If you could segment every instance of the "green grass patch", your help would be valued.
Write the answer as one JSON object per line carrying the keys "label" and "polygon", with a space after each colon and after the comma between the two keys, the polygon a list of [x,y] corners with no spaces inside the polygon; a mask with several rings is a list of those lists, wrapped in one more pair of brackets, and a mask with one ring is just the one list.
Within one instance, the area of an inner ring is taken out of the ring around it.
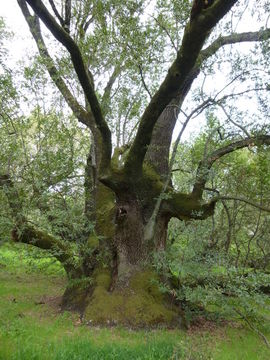
{"label": "green grass patch", "polygon": [[[269,360],[270,356],[270,352],[262,341],[258,336],[258,335],[248,329],[244,328],[237,329],[233,328],[227,328],[225,332],[225,341],[221,341],[217,344],[217,348],[214,354],[214,360]],[[268,333],[268,340],[270,338]]]}
{"label": "green grass patch", "polygon": [[[258,335],[244,327],[235,328],[230,326],[196,330],[187,333],[180,330],[133,331],[122,328],[107,328],[89,327],[81,324],[78,315],[67,312],[63,313],[59,311],[59,301],[66,285],[66,280],[61,265],[43,253],[31,248],[30,253],[26,247],[19,244],[15,246],[7,245],[0,248],[0,360],[74,360],[109,360],[113,359],[122,360],[161,360],[165,359],[208,360],[241,360],[265,360],[270,358],[270,353]],[[270,331],[267,336],[270,341]]]}

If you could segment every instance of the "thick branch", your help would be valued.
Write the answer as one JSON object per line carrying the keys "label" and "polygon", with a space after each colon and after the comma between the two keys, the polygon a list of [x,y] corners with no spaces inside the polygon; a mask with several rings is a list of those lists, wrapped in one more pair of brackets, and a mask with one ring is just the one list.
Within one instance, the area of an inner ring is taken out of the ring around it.
{"label": "thick branch", "polygon": [[78,277],[83,274],[82,269],[78,266],[75,265],[76,261],[74,258],[73,250],[69,243],[60,240],[47,233],[46,233],[27,223],[16,225],[16,229],[12,231],[12,237],[15,242],[20,242],[32,245],[37,247],[41,249],[47,250],[58,260],[59,260],[64,267],[69,277]]}
{"label": "thick branch", "polygon": [[13,182],[8,174],[0,174],[0,188],[2,188],[7,198],[15,224],[15,228],[12,232],[12,239],[16,242],[20,242],[32,245],[42,249],[47,250],[58,260],[62,263],[67,273],[70,277],[83,275],[80,266],[75,265],[73,250],[70,244],[59,239],[38,229],[27,221],[27,220],[23,213],[23,206],[16,188],[13,183]]}
{"label": "thick branch", "polygon": [[186,95],[189,91],[192,84],[194,80],[199,74],[199,70],[194,67],[185,81],[183,85],[180,93],[165,109],[160,116],[153,130],[151,141],[146,153],[145,160],[147,162],[151,165],[160,176],[166,177],[169,172],[169,157],[170,147],[172,136],[173,130]]}
{"label": "thick branch", "polygon": [[219,159],[223,156],[232,152],[249,146],[270,145],[270,135],[260,135],[256,137],[249,137],[239,141],[237,141],[228,145],[218,149],[213,152],[207,157],[200,162],[198,167],[197,172],[195,183],[193,189],[193,195],[198,198],[201,198],[207,181],[209,172],[211,168],[215,161]]}
{"label": "thick branch", "polygon": [[39,22],[37,17],[31,15],[26,4],[25,0],[18,0],[19,5],[26,21],[27,21],[30,31],[35,41],[38,48],[39,53],[42,58],[52,80],[57,87],[60,92],[78,120],[84,124],[89,127],[93,126],[93,119],[91,119],[91,114],[85,111],[83,107],[79,104],[73,96],[60,75],[57,69],[54,65],[53,60],[50,56],[45,44],[42,36]]}
{"label": "thick branch", "polygon": [[181,220],[186,220],[190,219],[201,220],[205,219],[214,214],[215,206],[217,201],[215,198],[208,203],[203,203],[189,194],[185,194],[177,192],[170,192],[167,196],[162,202],[161,211],[165,213],[171,217],[175,217]]}
{"label": "thick branch", "polygon": [[147,148],[150,142],[153,129],[160,115],[167,105],[176,97],[185,81],[196,63],[198,57],[205,40],[211,30],[218,22],[231,8],[238,0],[226,0],[228,1],[217,0],[210,8],[206,10],[199,16],[187,25],[185,31],[182,43],[176,59],[170,68],[165,79],[156,93],[153,97],[142,116],[136,137],[129,153],[126,163],[126,169],[131,172],[137,173],[141,171],[142,165]]}
{"label": "thick branch", "polygon": [[224,37],[220,37],[217,39],[209,46],[206,49],[202,50],[195,65],[183,84],[178,95],[163,112],[160,116],[154,128],[151,141],[146,154],[145,160],[153,165],[156,171],[161,175],[167,174],[169,153],[172,135],[176,120],[182,104],[192,85],[192,84],[199,74],[202,63],[212,56],[222,47],[226,45],[244,42],[260,41],[270,39],[270,29],[265,29],[257,32],[237,33]]}
{"label": "thick branch", "polygon": [[55,20],[41,1],[37,0],[26,0],[27,2],[32,8],[36,14],[44,23],[58,41],[67,49],[70,54],[73,65],[77,75],[86,97],[91,107],[91,110],[98,128],[101,134],[103,142],[103,147],[102,166],[104,167],[108,166],[111,155],[111,132],[103,116],[99,102],[97,98],[87,70],[83,60],[82,55],[78,46],[69,35]]}
{"label": "thick branch", "polygon": [[247,42],[254,42],[266,40],[270,38],[270,29],[265,29],[256,32],[236,33],[223,37],[221,36],[214,41],[213,43],[203,50],[201,52],[200,57],[200,61],[203,61],[213,55],[222,47],[226,45],[230,45],[238,43]]}

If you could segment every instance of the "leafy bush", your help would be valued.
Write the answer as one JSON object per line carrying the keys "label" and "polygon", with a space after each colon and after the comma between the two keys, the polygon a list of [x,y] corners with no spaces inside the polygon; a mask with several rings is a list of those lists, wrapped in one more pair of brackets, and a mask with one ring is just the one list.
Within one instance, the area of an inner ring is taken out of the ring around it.
{"label": "leafy bush", "polygon": [[156,269],[161,273],[165,273],[167,278],[166,284],[159,284],[162,290],[172,295],[181,305],[184,311],[187,324],[189,324],[198,316],[205,315],[203,316],[217,319],[222,318],[235,319],[240,317],[245,320],[261,326],[266,316],[270,314],[269,297],[266,291],[269,291],[270,275],[261,271],[242,267],[235,267],[230,261],[228,255],[214,249],[206,251],[203,242],[197,241],[186,241],[183,237],[182,240],[175,241],[166,252],[161,252],[156,255],[155,262]]}

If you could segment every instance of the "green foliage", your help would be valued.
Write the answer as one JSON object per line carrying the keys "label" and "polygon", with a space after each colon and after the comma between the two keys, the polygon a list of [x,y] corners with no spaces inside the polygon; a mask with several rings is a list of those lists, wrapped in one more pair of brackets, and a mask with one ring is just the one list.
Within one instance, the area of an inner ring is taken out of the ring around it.
{"label": "green foliage", "polygon": [[0,268],[7,269],[11,272],[15,274],[25,274],[23,273],[32,274],[42,274],[50,276],[63,276],[65,273],[63,268],[61,264],[53,257],[48,255],[48,253],[37,248],[33,246],[29,246],[24,244],[10,244],[6,243],[0,247]]}
{"label": "green foliage", "polygon": [[[268,285],[270,281],[269,272],[269,214],[237,200],[217,204],[215,214],[210,218],[202,222],[180,222],[172,219],[169,229],[170,244],[165,253],[156,254],[155,266],[161,274],[165,274],[170,281],[170,286],[163,286],[163,290],[173,295],[182,304],[188,323],[201,314],[212,317],[241,318],[248,321],[262,329],[269,317]],[[269,148],[259,147],[240,150],[227,155],[215,163],[209,175],[206,187],[213,190],[205,193],[205,201],[218,194],[241,196],[258,204],[262,203],[269,204]],[[181,191],[189,192],[195,176],[197,163],[217,149],[227,145],[232,140],[224,135],[229,131],[226,127],[221,127],[219,122],[212,113],[208,113],[208,125],[189,145],[188,141],[180,147],[176,168],[179,168],[179,172],[174,173],[174,185]],[[264,313],[260,312],[262,307],[268,310]],[[260,128],[263,133],[268,129]],[[258,131],[257,127],[254,132]]]}
{"label": "green foliage", "polygon": [[[62,99],[51,90],[46,71],[47,60],[36,57],[20,71],[24,81],[14,80],[14,75],[5,64],[6,51],[2,45],[7,36],[2,19],[0,25],[0,86],[1,108],[0,138],[1,146],[1,173],[9,174],[14,182],[18,210],[29,222],[63,240],[76,243],[71,249],[74,261],[80,263],[78,254],[93,255],[101,238],[92,237],[94,224],[86,220],[84,197],[84,172],[90,145],[89,136],[66,111]],[[134,136],[136,127],[147,104],[161,82],[180,45],[183,32],[190,15],[191,2],[187,0],[158,1],[151,8],[148,1],[138,0],[124,2],[119,0],[107,1],[73,1],[71,34],[81,50],[83,58],[95,81],[95,89],[103,111],[112,130],[115,144],[119,146],[130,142]],[[175,282],[173,288],[166,288],[185,308],[187,317],[202,309],[229,316],[236,310],[253,321],[258,321],[261,306],[266,304],[265,297],[257,291],[267,287],[270,253],[268,234],[270,221],[268,216],[235,199],[229,203],[223,202],[218,205],[214,216],[202,224],[189,223],[183,228],[177,225],[171,228],[170,236],[172,243],[167,254],[159,256],[156,267]],[[257,88],[270,85],[265,71],[265,78],[253,74],[253,67],[264,70],[268,67],[269,42],[265,41],[247,57],[232,49],[219,58],[214,56],[202,66],[201,72],[213,81],[222,63],[228,61],[226,78],[231,83],[215,95],[216,86],[208,86],[204,79],[198,89],[192,92],[187,108],[195,106],[210,97],[218,102],[210,101],[206,113],[207,126],[191,145],[187,143],[182,145],[178,161],[180,171],[173,179],[176,189],[188,193],[192,190],[197,164],[214,150],[244,136],[269,133],[269,126],[254,123],[252,113],[238,108],[235,95],[223,95],[224,90],[245,86],[244,93],[251,91],[251,79]],[[223,195],[240,194],[259,204],[270,204],[269,193],[270,180],[269,165],[269,150],[262,146],[255,150],[251,148],[232,153],[216,162],[208,174],[207,190],[203,200],[208,201],[218,193]],[[142,316],[151,322],[160,317],[170,317],[158,302],[153,304],[153,295],[148,288],[127,299],[127,315],[136,319],[136,310],[147,309]],[[68,56],[62,48],[56,48],[53,55],[56,66],[74,96],[87,109],[82,92]],[[103,238],[114,236],[114,227],[104,213],[114,214],[115,200],[104,191],[100,196],[96,217],[101,227]],[[123,296],[110,296],[107,292],[111,278],[105,273],[96,277],[97,287],[94,294],[97,301],[105,298],[108,306],[103,317],[107,318],[123,300]],[[13,224],[11,209],[2,189],[0,195],[0,231],[1,241],[6,240]],[[212,41],[217,35],[235,31],[245,9],[245,3],[239,3],[234,20],[224,19],[222,32],[218,27],[206,41]],[[254,106],[260,113],[261,118],[269,116],[269,102],[268,92],[257,92],[258,106]],[[153,198],[151,191],[158,182],[154,179],[145,186],[148,198]],[[29,106],[29,112],[18,110],[22,101]],[[258,16],[262,16],[268,5],[264,2],[264,7],[258,7]],[[81,282],[73,282],[74,288],[84,285],[84,278]],[[142,199],[142,207],[148,208],[148,199]],[[257,9],[257,1],[251,5]],[[225,107],[225,117],[222,121],[222,115]],[[167,195],[160,198],[168,200]],[[143,278],[139,282],[143,287]]]}
{"label": "green foliage", "polygon": [[[84,134],[83,130],[77,127],[72,117],[66,117],[61,113],[52,112],[48,114],[42,113],[39,107],[28,118],[20,117],[15,121],[6,121],[0,129],[0,138],[3,139],[1,156],[2,164],[2,172],[7,168],[18,181],[15,185],[23,206],[23,210],[30,220],[39,226],[65,239],[80,242],[82,230],[90,231],[85,229],[84,204],[83,194],[84,190],[84,180],[81,174],[84,170],[86,155],[88,151],[89,141],[88,135]],[[8,217],[8,211],[1,218],[3,223],[11,222]],[[7,135],[14,131],[13,136]],[[1,191],[4,203],[6,201]]]}
{"label": "green foliage", "polygon": [[[231,262],[230,255],[219,249],[208,248],[206,228],[202,225],[200,229],[198,224],[190,223],[186,228],[182,228],[181,234],[174,241],[170,246],[166,253],[159,253],[156,258],[155,263],[156,268],[161,274],[165,274],[170,281],[171,286],[161,285],[162,290],[171,294],[179,301],[185,313],[186,319],[188,323],[192,322],[199,316],[203,315],[212,319],[219,318],[236,319],[240,318],[250,321],[253,325],[263,329],[264,324],[268,322],[270,313],[268,288],[270,281],[270,275],[262,271],[240,266],[236,268]],[[260,311],[263,308],[267,310],[264,312]],[[178,232],[181,227],[178,223]]]}
{"label": "green foliage", "polygon": [[[263,203],[270,208],[269,187],[270,174],[269,169],[269,148],[265,146],[255,147],[251,146],[228,154],[215,162],[208,175],[208,180],[206,184],[207,191],[204,192],[204,200],[208,201],[217,195],[231,196],[232,200],[219,202],[216,207],[214,216],[203,223],[189,223],[187,228],[191,238],[197,237],[207,253],[210,248],[220,252],[225,252],[229,258],[228,262],[236,267],[240,266],[267,269],[269,265],[269,243],[268,238],[270,214],[237,199],[241,197],[257,204]],[[228,145],[232,140],[227,127],[221,126],[218,120],[210,113],[208,117],[208,124],[197,137],[181,145],[175,166],[179,170],[174,173],[173,181],[176,188],[181,191],[190,192],[195,179],[198,162],[218,149]],[[170,235],[173,239],[180,237],[185,226],[174,225],[171,226]],[[252,135],[260,133],[266,134],[268,130],[264,126],[260,128],[250,129]],[[181,241],[185,242],[185,234]]]}

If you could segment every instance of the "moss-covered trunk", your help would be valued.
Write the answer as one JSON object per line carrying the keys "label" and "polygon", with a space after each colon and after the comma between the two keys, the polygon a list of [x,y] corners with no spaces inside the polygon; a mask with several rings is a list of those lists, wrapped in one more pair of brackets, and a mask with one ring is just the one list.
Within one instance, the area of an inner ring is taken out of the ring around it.
{"label": "moss-covered trunk", "polygon": [[113,240],[113,246],[115,253],[115,260],[112,262],[113,266],[101,266],[95,270],[94,277],[94,288],[85,311],[84,317],[86,322],[93,324],[115,325],[119,324],[126,325],[133,327],[150,327],[160,325],[170,326],[178,324],[179,318],[178,310],[168,297],[161,293],[159,289],[159,279],[152,267],[152,256],[156,246],[160,246],[160,243],[165,243],[167,226],[167,222],[160,220],[158,230],[160,242],[157,244],[146,244],[144,238],[144,228],[146,221],[146,214],[140,202],[136,199],[124,194],[123,199],[116,199],[115,224],[115,234]]}
{"label": "moss-covered trunk", "polygon": [[[137,327],[150,327],[160,325],[170,326],[178,324],[179,318],[178,309],[167,296],[163,295],[159,289],[159,279],[152,267],[152,259],[153,251],[158,247],[165,245],[168,220],[164,218],[159,218],[156,234],[157,242],[150,244],[144,241],[144,227],[149,216],[138,199],[133,198],[124,192],[122,198],[117,197],[114,203],[114,210],[112,210],[112,198],[103,197],[103,206],[100,206],[99,219],[97,227],[101,234],[103,226],[105,237],[100,236],[99,244],[110,243],[106,248],[95,254],[97,258],[91,275],[87,274],[86,278],[80,278],[77,282],[73,280],[65,292],[63,305],[67,308],[77,308],[84,313],[84,319],[86,323],[93,324],[114,325],[119,324]],[[89,252],[93,251],[94,241],[89,241]],[[104,196],[107,189],[103,189]]]}
{"label": "moss-covered trunk", "polygon": [[[80,279],[66,291],[64,298],[65,307],[76,307],[76,298],[80,310],[84,307],[84,317],[86,322],[104,324],[121,324],[131,326],[143,326],[170,325],[179,323],[179,310],[169,298],[160,292],[158,283],[159,279],[152,266],[153,255],[159,249],[166,247],[167,230],[169,219],[173,216],[183,219],[195,218],[202,219],[213,213],[214,205],[210,203],[205,205],[202,201],[189,194],[175,193],[170,184],[163,194],[163,178],[150,166],[145,163],[141,172],[134,176],[118,162],[114,163],[100,178],[96,199],[96,218],[95,234],[91,234],[82,254],[85,274],[85,278]],[[154,221],[154,236],[148,237],[147,227],[151,222],[157,199],[162,199],[160,209]]]}

